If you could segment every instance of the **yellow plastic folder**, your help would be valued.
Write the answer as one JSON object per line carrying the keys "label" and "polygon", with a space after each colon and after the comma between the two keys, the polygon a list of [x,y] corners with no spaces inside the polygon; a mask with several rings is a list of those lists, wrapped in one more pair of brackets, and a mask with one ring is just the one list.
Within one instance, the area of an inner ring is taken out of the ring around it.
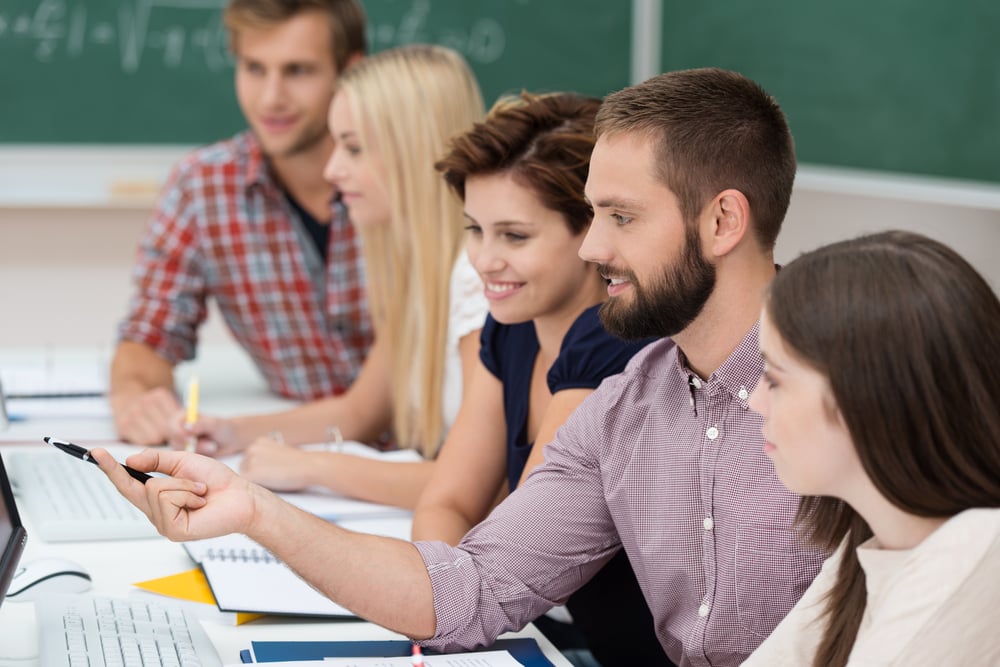
{"label": "yellow plastic folder", "polygon": [[196,615],[238,625],[260,618],[263,614],[244,612],[224,612],[219,610],[214,596],[202,570],[198,567],[176,574],[132,584],[141,590],[189,603],[188,608]]}

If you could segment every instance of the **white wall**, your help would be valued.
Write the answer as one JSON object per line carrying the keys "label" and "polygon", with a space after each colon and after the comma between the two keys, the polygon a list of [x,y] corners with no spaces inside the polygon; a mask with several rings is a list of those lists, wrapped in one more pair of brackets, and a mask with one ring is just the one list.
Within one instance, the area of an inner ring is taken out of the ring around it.
{"label": "white wall", "polygon": [[893,229],[903,229],[921,233],[946,243],[965,257],[989,281],[995,292],[1000,293],[1000,210],[962,207],[940,204],[801,190],[796,190],[776,248],[777,261],[787,263],[801,253],[827,243],[867,233]]}
{"label": "white wall", "polygon": [[[0,346],[75,345],[109,346],[114,339],[116,323],[124,312],[130,289],[130,272],[135,247],[147,215],[148,203],[125,205],[112,201],[58,207],[12,205],[0,199]],[[917,231],[939,239],[961,252],[1000,292],[1000,188],[945,184],[944,190],[938,182],[851,173],[845,182],[840,173],[806,168],[801,171],[777,250],[777,260],[785,263],[802,252],[826,243],[867,232],[895,228]],[[202,337],[206,343],[222,343],[230,339],[214,311]]]}
{"label": "white wall", "polygon": [[[104,347],[113,344],[117,322],[124,313],[130,293],[130,277],[135,248],[147,216],[147,208],[0,208],[0,346],[94,345]],[[210,343],[228,342],[230,338],[217,313],[211,312],[201,340]]]}

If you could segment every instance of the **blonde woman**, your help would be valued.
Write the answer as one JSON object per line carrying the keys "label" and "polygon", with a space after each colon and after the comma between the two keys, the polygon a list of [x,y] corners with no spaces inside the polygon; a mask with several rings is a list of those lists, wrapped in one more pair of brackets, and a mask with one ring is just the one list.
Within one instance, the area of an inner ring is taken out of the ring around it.
{"label": "blonde woman", "polygon": [[[478,361],[479,333],[488,309],[480,280],[464,253],[462,208],[433,167],[436,159],[446,152],[450,137],[471,127],[483,114],[482,98],[471,71],[458,53],[442,47],[414,45],[377,53],[347,70],[341,78],[330,108],[329,122],[336,144],[324,174],[336,187],[361,235],[366,271],[367,293],[376,331],[376,340],[358,378],[346,392],[278,413],[227,418],[203,416],[188,429],[178,426],[170,442],[180,447],[191,434],[198,436],[198,451],[219,456],[245,450],[241,474],[273,489],[292,490],[320,484],[352,497],[411,508],[430,475],[434,457],[461,403],[463,380]],[[374,443],[388,429],[398,446],[418,449],[425,459],[418,463],[392,463],[333,452],[305,450],[288,446],[323,441],[335,425],[345,439]],[[277,430],[282,438],[266,437]]]}

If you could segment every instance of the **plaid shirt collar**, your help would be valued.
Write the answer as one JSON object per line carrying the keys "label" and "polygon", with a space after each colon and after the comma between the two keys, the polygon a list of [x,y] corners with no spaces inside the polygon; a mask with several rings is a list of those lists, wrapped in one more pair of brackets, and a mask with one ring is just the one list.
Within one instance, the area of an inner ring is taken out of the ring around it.
{"label": "plaid shirt collar", "polygon": [[263,189],[265,193],[273,195],[277,193],[279,189],[271,171],[269,163],[261,147],[251,129],[243,134],[246,149],[245,153],[246,157],[243,171],[245,187],[249,190],[259,187]]}

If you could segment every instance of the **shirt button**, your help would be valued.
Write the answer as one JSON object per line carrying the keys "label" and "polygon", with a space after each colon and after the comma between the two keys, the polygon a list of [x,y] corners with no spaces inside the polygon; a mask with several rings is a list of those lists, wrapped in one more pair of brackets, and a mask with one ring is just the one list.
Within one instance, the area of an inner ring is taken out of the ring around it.
{"label": "shirt button", "polygon": [[741,387],[738,393],[738,398],[742,400],[747,400],[747,399],[749,395],[747,390],[745,387]]}
{"label": "shirt button", "polygon": [[713,441],[717,438],[719,434],[719,430],[714,426],[707,428],[706,435],[709,440],[713,440]]}
{"label": "shirt button", "polygon": [[691,383],[696,389],[700,389],[702,387],[702,383],[699,378],[692,376],[691,379]]}
{"label": "shirt button", "polygon": [[709,605],[705,604],[702,604],[699,608],[698,613],[700,617],[705,617],[708,615],[709,611]]}
{"label": "shirt button", "polygon": [[714,526],[713,518],[709,517],[704,519],[703,524],[705,530],[712,530]]}

